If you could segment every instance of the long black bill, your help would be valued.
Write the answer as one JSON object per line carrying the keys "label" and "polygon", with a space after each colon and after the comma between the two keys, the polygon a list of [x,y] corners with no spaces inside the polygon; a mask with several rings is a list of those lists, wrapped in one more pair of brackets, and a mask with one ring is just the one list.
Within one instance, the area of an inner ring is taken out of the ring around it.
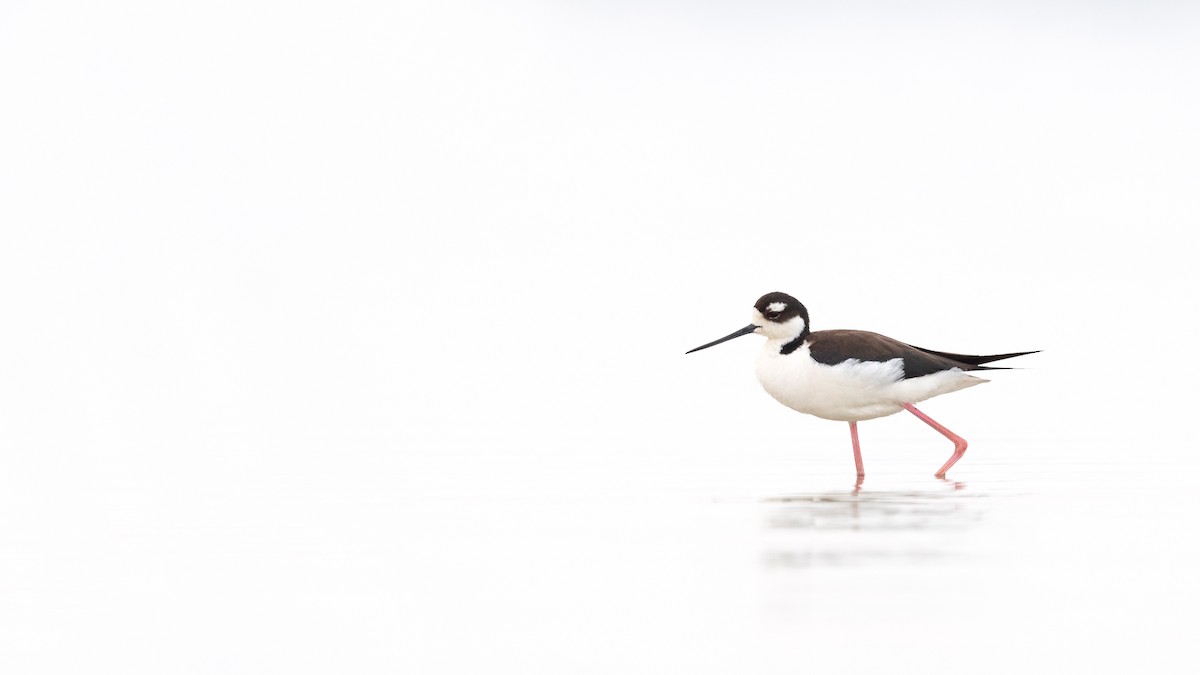
{"label": "long black bill", "polygon": [[685,352],[687,354],[708,348],[732,339],[754,332],[759,326],[751,324],[731,334],[709,343]]}

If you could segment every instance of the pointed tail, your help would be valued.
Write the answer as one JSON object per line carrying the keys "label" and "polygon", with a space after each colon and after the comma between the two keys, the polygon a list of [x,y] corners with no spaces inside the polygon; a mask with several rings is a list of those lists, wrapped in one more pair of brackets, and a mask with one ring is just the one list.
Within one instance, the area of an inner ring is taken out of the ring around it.
{"label": "pointed tail", "polygon": [[950,353],[918,348],[928,353],[951,359],[958,362],[974,366],[981,366],[984,364],[1011,358],[1040,352],[1040,350],[993,355],[969,355]]}

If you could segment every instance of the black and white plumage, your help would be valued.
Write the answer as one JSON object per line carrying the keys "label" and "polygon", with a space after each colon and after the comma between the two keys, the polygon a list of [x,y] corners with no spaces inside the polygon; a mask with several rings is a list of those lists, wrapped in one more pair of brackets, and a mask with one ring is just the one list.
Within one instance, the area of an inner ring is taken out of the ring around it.
{"label": "black and white plumage", "polygon": [[779,402],[792,409],[826,419],[850,422],[860,477],[863,473],[857,439],[856,422],[890,415],[907,409],[956,442],[955,456],[936,474],[942,476],[965,450],[967,443],[914,408],[912,404],[988,381],[968,372],[994,369],[989,363],[1031,353],[1023,352],[992,355],[967,355],[923,349],[873,332],[853,330],[810,331],[808,310],[791,295],[775,292],[762,296],[755,304],[750,325],[730,335],[687,352],[698,351],[745,334],[756,333],[768,338],[757,362],[757,376],[764,389]]}

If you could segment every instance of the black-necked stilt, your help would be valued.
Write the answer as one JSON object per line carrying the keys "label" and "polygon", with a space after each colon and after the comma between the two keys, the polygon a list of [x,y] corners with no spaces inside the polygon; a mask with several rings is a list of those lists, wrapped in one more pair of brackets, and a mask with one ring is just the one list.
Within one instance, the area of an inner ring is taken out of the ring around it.
{"label": "black-necked stilt", "polygon": [[797,411],[832,420],[849,422],[858,477],[864,476],[856,423],[908,410],[955,443],[953,456],[934,474],[941,478],[964,454],[967,442],[917,409],[912,404],[988,381],[968,374],[964,371],[999,369],[984,364],[1036,352],[1023,352],[993,355],[965,355],[923,349],[872,332],[853,330],[810,331],[808,309],[789,294],[775,292],[762,296],[754,306],[751,324],[729,335],[686,352],[695,352],[752,332],[767,336],[767,340],[757,362],[757,376],[764,389],[780,403]]}

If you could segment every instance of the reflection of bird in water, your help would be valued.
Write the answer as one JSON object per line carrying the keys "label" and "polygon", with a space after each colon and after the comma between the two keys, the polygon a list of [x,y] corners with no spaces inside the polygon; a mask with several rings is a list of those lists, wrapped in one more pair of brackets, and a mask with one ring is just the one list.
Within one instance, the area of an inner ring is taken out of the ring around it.
{"label": "reflection of bird in water", "polygon": [[[977,495],[964,492],[962,483],[950,483],[943,490],[860,491],[857,487],[852,490],[781,496],[764,500],[770,507],[765,525],[773,535],[764,561],[771,567],[794,568],[854,566],[876,562],[930,562],[951,556],[955,552],[938,533],[966,530],[981,518],[983,511]],[[864,539],[863,533],[873,533]]]}
{"label": "reflection of bird in water", "polygon": [[809,316],[805,306],[788,294],[775,292],[762,296],[754,306],[751,324],[727,336],[689,351],[698,351],[746,334],[757,333],[768,337],[758,361],[757,376],[764,389],[779,402],[795,410],[826,419],[849,422],[857,474],[864,475],[856,422],[877,418],[908,410],[954,443],[954,453],[935,475],[941,478],[964,454],[967,442],[913,406],[912,404],[988,381],[965,372],[995,369],[984,364],[1035,352],[1023,352],[981,356],[932,351],[909,345],[876,333],[853,330],[810,331]]}
{"label": "reflection of bird in water", "polygon": [[966,485],[952,482],[945,491],[862,491],[857,487],[849,491],[791,495],[766,499],[768,504],[780,507],[771,517],[771,526],[786,529],[863,530],[913,530],[936,529],[949,525],[951,521],[963,525],[961,520],[954,518],[967,512],[965,504],[978,495],[965,495],[960,492]]}

